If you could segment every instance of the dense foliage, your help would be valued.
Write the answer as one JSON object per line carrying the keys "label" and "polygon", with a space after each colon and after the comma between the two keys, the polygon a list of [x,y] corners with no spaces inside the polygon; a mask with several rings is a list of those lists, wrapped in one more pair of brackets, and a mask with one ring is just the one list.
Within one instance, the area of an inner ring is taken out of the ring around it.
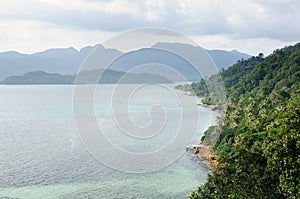
{"label": "dense foliage", "polygon": [[[226,89],[227,99],[226,112],[220,117],[224,119],[219,126],[210,128],[205,136],[209,138],[211,132],[219,131],[220,135],[214,148],[218,156],[218,165],[213,174],[208,177],[207,183],[190,193],[190,198],[300,198],[300,43],[296,45],[277,50],[264,59],[262,55],[238,62],[234,65],[221,73]],[[197,92],[206,96],[205,102],[213,102],[207,90],[198,91],[204,87],[205,82],[203,81],[192,86]],[[214,77],[210,77],[207,81],[213,81]]]}

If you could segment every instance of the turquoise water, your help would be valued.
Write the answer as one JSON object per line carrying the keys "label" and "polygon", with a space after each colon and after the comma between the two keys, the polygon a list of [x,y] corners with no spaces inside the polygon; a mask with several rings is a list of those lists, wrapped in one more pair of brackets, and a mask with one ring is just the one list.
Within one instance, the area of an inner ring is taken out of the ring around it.
{"label": "turquoise water", "polygon": [[[90,155],[80,141],[73,119],[72,104],[72,86],[50,86],[45,85],[41,86],[0,86],[0,197],[21,198],[186,198],[189,190],[196,188],[206,180],[207,172],[198,165],[194,157],[189,154],[185,154],[179,159],[168,167],[156,171],[143,174],[133,174],[117,171],[105,166]],[[195,142],[201,137],[201,133],[210,125],[215,115],[209,109],[199,108],[202,115]],[[99,99],[96,105],[96,114],[100,116],[109,113],[111,108]],[[138,151],[142,150],[141,146],[129,140],[122,139],[122,143],[133,151]],[[148,107],[137,103],[137,105],[131,106],[129,111],[141,113],[148,111]],[[164,109],[169,112],[175,112],[179,108],[170,104],[168,99],[164,99],[171,105]],[[109,129],[113,138],[114,130],[108,119],[104,128]],[[169,137],[168,132],[161,140],[162,144]],[[151,146],[156,147],[161,144],[156,140]],[[174,118],[172,126],[176,127],[176,118]],[[95,94],[101,96],[104,92]],[[111,85],[107,85],[108,90]]]}

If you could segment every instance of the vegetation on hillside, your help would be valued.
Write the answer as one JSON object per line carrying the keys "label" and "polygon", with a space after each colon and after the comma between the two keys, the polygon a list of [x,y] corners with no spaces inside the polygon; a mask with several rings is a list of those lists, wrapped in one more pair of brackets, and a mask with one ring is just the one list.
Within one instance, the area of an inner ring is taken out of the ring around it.
{"label": "vegetation on hillside", "polygon": [[[300,198],[300,44],[277,50],[264,59],[263,55],[240,61],[226,70],[220,71],[225,85],[227,97],[226,111],[222,115],[218,126],[212,127],[205,134],[204,140],[209,140],[212,133],[219,132],[219,136],[214,149],[218,156],[218,165],[211,176],[210,174],[206,183],[190,193],[190,198],[256,198]],[[211,98],[205,85],[205,81],[204,80],[192,86],[196,94],[205,96],[204,103],[219,104]],[[214,77],[210,77],[207,81],[214,81]]]}

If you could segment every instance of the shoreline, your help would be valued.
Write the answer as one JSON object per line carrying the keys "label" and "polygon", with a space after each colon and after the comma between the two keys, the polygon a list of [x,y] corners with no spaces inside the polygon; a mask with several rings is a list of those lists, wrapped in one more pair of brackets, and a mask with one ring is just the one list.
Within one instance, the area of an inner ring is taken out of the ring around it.
{"label": "shoreline", "polygon": [[197,105],[202,107],[209,108],[213,111],[219,110],[218,106],[216,105],[211,105],[200,103],[197,104]]}
{"label": "shoreline", "polygon": [[211,172],[216,168],[217,164],[217,159],[218,159],[212,147],[209,143],[199,143],[201,144],[191,145],[188,147],[187,147],[186,151],[191,151],[193,155],[198,156],[196,157],[200,160],[196,162],[201,166],[201,167],[210,172]]}
{"label": "shoreline", "polygon": [[217,164],[217,159],[218,159],[214,151],[212,146],[208,143],[200,143],[196,149],[194,150],[194,154],[198,156],[199,159],[208,163],[210,167],[210,168],[207,170],[212,171],[216,168]]}
{"label": "shoreline", "polygon": [[[200,166],[209,172],[211,172],[216,168],[217,164],[217,157],[214,151],[212,146],[209,143],[205,142],[200,142],[202,143],[190,145],[186,149],[186,151],[191,151],[193,155],[196,155],[199,161],[196,162],[200,165],[198,166]],[[216,105],[210,105],[201,103],[201,100],[200,103],[197,103],[196,106],[200,106],[205,108],[209,108],[212,111],[216,111],[220,110],[218,106]],[[175,87],[175,89],[180,90],[183,92],[183,95],[192,96],[196,96],[190,91],[186,91],[182,89],[179,89]]]}

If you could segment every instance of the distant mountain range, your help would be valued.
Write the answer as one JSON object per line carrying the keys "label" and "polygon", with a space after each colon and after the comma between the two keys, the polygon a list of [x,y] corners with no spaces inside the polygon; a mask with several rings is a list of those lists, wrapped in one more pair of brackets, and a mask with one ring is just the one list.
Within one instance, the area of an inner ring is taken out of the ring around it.
{"label": "distant mountain range", "polygon": [[[41,73],[29,73],[33,71],[43,71],[47,73],[59,73],[57,74],[67,78],[71,75],[76,74],[81,64],[88,54],[95,48],[103,55],[103,59],[110,60],[124,54],[116,49],[107,49],[99,44],[95,46],[87,46],[78,51],[74,47],[66,48],[50,49],[45,51],[32,54],[23,54],[13,51],[11,51],[0,53],[0,80],[10,76],[22,75],[28,73],[32,77],[33,74],[37,75],[41,75]],[[237,60],[249,58],[251,56],[237,51],[211,50],[207,50],[208,53],[214,61],[219,69],[228,67],[234,64]],[[124,56],[124,59],[117,61],[112,65],[111,69],[125,72],[129,70],[133,67],[141,63],[147,63],[148,59],[147,56],[147,49],[142,49],[133,53],[128,56]],[[188,80],[198,80],[199,78],[193,70],[187,69],[189,64],[179,60],[174,59],[173,57],[158,53],[155,55],[162,63],[173,67],[181,73],[185,74]],[[196,56],[195,50],[198,48],[187,44],[169,43],[157,43],[152,47],[159,47],[163,46],[170,49],[179,47]],[[10,81],[15,78],[11,78]]]}

